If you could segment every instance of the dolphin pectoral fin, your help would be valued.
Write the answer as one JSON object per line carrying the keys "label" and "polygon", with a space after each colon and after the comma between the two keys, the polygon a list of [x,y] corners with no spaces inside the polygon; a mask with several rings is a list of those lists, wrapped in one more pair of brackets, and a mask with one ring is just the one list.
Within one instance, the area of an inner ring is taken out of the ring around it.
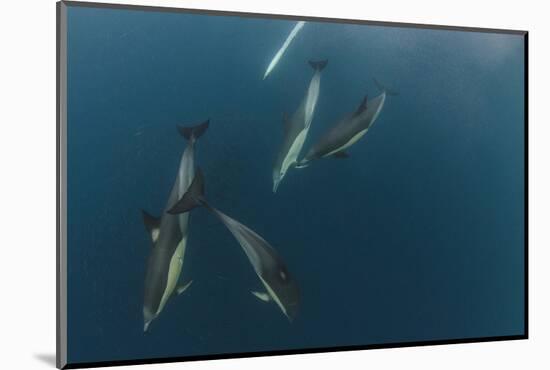
{"label": "dolphin pectoral fin", "polygon": [[161,221],[159,217],[155,217],[151,215],[147,212],[143,210],[142,209],[142,213],[143,221],[147,231],[150,233],[153,244],[158,239],[160,226],[160,221]]}
{"label": "dolphin pectoral fin", "polygon": [[172,208],[167,211],[170,214],[179,214],[187,212],[197,207],[203,206],[204,202],[202,198],[204,194],[204,180],[202,172],[198,167],[192,182],[187,191],[176,203]]}
{"label": "dolphin pectoral fin", "polygon": [[177,287],[176,291],[177,295],[179,295],[183,293],[188,288],[190,287],[193,282],[193,280],[191,280],[185,284],[178,287]]}
{"label": "dolphin pectoral fin", "polygon": [[333,154],[332,157],[336,159],[344,159],[349,158],[349,154],[346,152],[344,151],[340,151]]}
{"label": "dolphin pectoral fin", "polygon": [[148,329],[150,325],[151,321],[147,321],[149,322],[145,322],[144,325],[144,330],[143,328],[144,333],[147,333]]}
{"label": "dolphin pectoral fin", "polygon": [[252,291],[250,292],[260,300],[264,302],[268,302],[271,301],[271,298],[268,293],[264,292]]}
{"label": "dolphin pectoral fin", "polygon": [[310,164],[309,165],[308,161],[297,161],[296,163],[295,161],[294,168],[300,169],[308,167]]}
{"label": "dolphin pectoral fin", "polygon": [[309,163],[300,161],[298,161],[297,160],[293,162],[290,167],[293,168],[303,168],[309,166]]}

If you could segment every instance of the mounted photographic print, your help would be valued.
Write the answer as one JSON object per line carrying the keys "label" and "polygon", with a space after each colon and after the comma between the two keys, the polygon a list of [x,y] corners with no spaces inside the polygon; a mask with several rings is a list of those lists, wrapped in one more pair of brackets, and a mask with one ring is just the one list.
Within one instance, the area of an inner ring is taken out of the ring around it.
{"label": "mounted photographic print", "polygon": [[527,338],[527,32],[229,12],[75,2],[58,2],[58,173],[57,366],[68,368],[456,343]]}

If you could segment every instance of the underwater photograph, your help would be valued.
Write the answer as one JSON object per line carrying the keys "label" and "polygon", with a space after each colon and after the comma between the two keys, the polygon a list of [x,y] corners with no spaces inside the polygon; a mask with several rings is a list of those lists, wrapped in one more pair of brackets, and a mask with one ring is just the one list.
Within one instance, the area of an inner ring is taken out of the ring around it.
{"label": "underwater photograph", "polygon": [[278,16],[73,4],[66,5],[66,133],[66,362],[72,366],[106,363],[197,359],[388,347],[421,344],[522,338],[526,333],[526,154],[526,35],[518,31],[458,29]]}

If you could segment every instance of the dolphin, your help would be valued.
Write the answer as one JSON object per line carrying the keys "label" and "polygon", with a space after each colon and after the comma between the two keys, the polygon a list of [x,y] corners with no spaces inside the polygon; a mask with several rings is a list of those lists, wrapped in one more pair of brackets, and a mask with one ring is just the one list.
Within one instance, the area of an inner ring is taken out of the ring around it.
{"label": "dolphin", "polygon": [[284,54],[286,50],[292,41],[296,36],[300,30],[301,30],[305,23],[304,21],[299,21],[292,30],[283,44],[272,59],[265,72],[263,78],[265,80],[278,63]]}
{"label": "dolphin", "polygon": [[197,168],[194,179],[187,192],[167,213],[174,214],[180,214],[185,213],[197,207],[204,207],[211,212],[224,224],[241,246],[259,279],[265,288],[267,292],[250,292],[259,299],[266,302],[274,301],[291,323],[296,318],[300,302],[300,291],[298,285],[292,277],[285,264],[270,244],[251,229],[210,205],[204,197],[204,180],[201,170]]}
{"label": "dolphin", "polygon": [[300,168],[308,166],[311,161],[318,159],[330,157],[335,158],[345,158],[349,157],[346,151],[347,148],[354,144],[367,133],[378,117],[384,105],[387,95],[397,95],[398,93],[387,89],[381,85],[375,79],[375,82],[382,93],[370,101],[366,95],[355,111],[345,116],[325,133],[309,150],[304,158],[297,163],[295,167]]}
{"label": "dolphin", "polygon": [[179,133],[188,140],[188,144],[181,158],[176,178],[161,218],[154,217],[142,210],[144,223],[151,236],[152,248],[147,262],[144,289],[143,317],[144,321],[144,333],[148,330],[150,324],[162,311],[167,301],[175,293],[180,294],[190,286],[192,280],[176,288],[183,264],[189,231],[188,222],[189,214],[173,215],[166,212],[176,201],[183,196],[189,187],[195,175],[194,170],[194,148],[197,140],[209,126],[208,120],[194,127],[186,127],[178,126]]}
{"label": "dolphin", "polygon": [[296,112],[289,118],[285,113],[283,117],[284,125],[284,134],[283,141],[272,171],[273,185],[273,192],[276,192],[281,181],[290,167],[295,165],[298,157],[306,139],[313,117],[316,105],[319,97],[321,72],[327,64],[327,60],[322,61],[308,61],[315,72],[311,80],[305,96]]}

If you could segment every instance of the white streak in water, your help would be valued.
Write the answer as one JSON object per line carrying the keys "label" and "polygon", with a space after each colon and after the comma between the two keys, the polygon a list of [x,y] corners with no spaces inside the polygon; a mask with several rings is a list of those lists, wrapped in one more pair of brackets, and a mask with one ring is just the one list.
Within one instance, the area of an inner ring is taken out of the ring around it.
{"label": "white streak in water", "polygon": [[306,23],[303,21],[299,21],[295,26],[288,36],[281,48],[277,52],[272,60],[268,66],[265,72],[263,79],[265,80],[278,63],[284,54],[286,50],[292,41],[304,25]]}

